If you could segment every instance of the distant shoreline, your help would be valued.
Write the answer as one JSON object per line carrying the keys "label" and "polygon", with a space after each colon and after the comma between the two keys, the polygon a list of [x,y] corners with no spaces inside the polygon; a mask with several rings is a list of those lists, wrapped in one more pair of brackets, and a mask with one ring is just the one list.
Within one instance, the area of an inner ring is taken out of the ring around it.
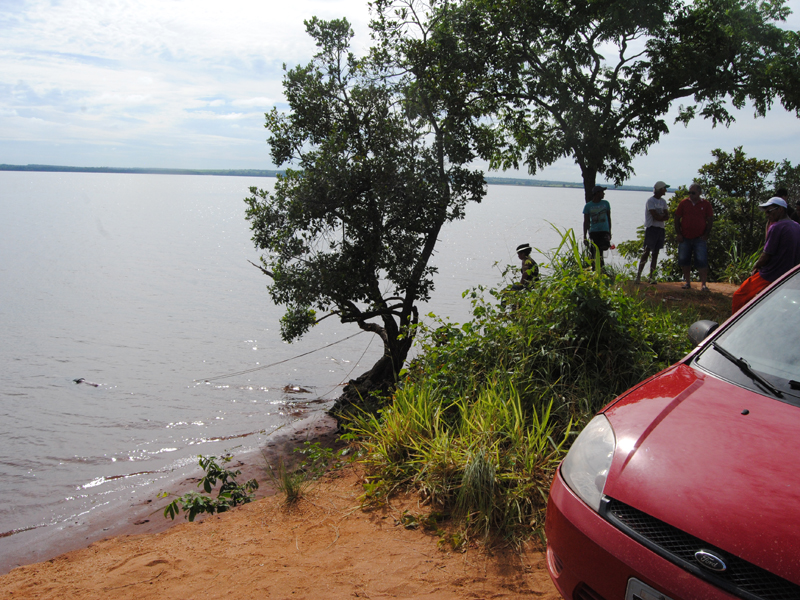
{"label": "distant shoreline", "polygon": [[[0,171],[37,172],[69,172],[92,173],[135,174],[185,175],[227,176],[242,177],[275,177],[280,174],[285,174],[282,170],[232,169],[184,169],[162,168],[126,168],[104,167],[79,167],[31,164],[27,165],[16,165],[0,164]],[[529,179],[498,177],[485,177],[488,185],[506,185],[557,188],[572,188],[583,189],[583,183]],[[611,184],[604,184],[610,189],[628,191],[652,191],[651,187],[629,185],[615,186]]]}

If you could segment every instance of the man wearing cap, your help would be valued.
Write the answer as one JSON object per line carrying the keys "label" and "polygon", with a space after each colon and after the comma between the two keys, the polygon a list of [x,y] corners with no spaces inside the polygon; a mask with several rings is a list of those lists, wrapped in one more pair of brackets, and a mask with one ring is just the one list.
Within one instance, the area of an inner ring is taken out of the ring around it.
{"label": "man wearing cap", "polygon": [[800,263],[800,225],[789,218],[786,201],[779,197],[773,197],[760,206],[768,216],[769,228],[765,245],[761,255],[754,266],[753,273],[736,291],[733,296],[732,310],[734,314],[751,299],[793,267]]}
{"label": "man wearing cap", "polygon": [[652,256],[650,268],[649,281],[652,285],[656,285],[655,273],[660,249],[664,247],[665,235],[665,224],[668,219],[668,206],[664,196],[669,185],[658,180],[654,186],[654,194],[646,201],[645,214],[645,226],[644,251],[639,263],[638,272],[634,282],[639,285],[644,267],[651,252]]}
{"label": "man wearing cap", "polygon": [[711,204],[701,197],[702,188],[697,184],[692,184],[689,188],[689,196],[681,201],[675,213],[674,223],[678,245],[678,263],[683,272],[685,283],[682,287],[686,289],[691,289],[691,277],[692,257],[700,278],[702,291],[708,291],[707,282],[708,261],[707,242],[713,225],[713,210]]}
{"label": "man wearing cap", "polygon": [[[593,188],[591,201],[586,203],[583,210],[584,217],[583,230],[584,243],[588,245],[594,271],[595,246],[601,253],[601,265],[603,264],[602,257],[602,252],[609,249],[611,237],[611,213],[610,204],[604,199],[604,193],[607,188],[598,185]],[[591,242],[587,242],[587,235]]]}
{"label": "man wearing cap", "polygon": [[539,279],[539,271],[538,264],[532,259],[531,254],[532,249],[529,243],[525,243],[518,246],[516,250],[518,257],[522,263],[521,267],[522,275],[520,282],[513,285],[511,289],[516,291],[529,288],[533,283]]}

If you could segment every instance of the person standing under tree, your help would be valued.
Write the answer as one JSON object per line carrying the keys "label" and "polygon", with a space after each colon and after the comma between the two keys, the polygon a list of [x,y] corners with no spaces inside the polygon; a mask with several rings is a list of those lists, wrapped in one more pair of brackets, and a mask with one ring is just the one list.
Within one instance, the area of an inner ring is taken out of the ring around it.
{"label": "person standing under tree", "polygon": [[689,188],[689,196],[681,201],[675,213],[674,222],[678,247],[678,263],[684,275],[685,283],[681,288],[686,289],[691,289],[691,275],[692,259],[694,256],[694,266],[698,272],[701,283],[701,290],[708,291],[707,282],[708,262],[707,241],[710,235],[713,223],[713,209],[710,203],[701,197],[702,188],[697,184],[692,184]]}
{"label": "person standing under tree", "polygon": [[601,268],[603,264],[602,253],[610,248],[611,232],[611,210],[609,202],[604,199],[604,193],[607,188],[597,185],[593,188],[591,201],[586,203],[583,210],[584,217],[583,232],[584,244],[589,247],[589,254],[592,261],[592,270],[595,270],[595,250],[599,250],[601,254]]}
{"label": "person standing under tree", "polygon": [[646,201],[645,212],[645,222],[644,251],[639,263],[638,270],[634,283],[639,284],[644,267],[652,251],[652,256],[649,277],[649,281],[652,285],[656,285],[655,273],[660,249],[664,247],[665,235],[665,224],[669,217],[667,201],[663,198],[669,185],[659,180],[654,186],[654,194]]}

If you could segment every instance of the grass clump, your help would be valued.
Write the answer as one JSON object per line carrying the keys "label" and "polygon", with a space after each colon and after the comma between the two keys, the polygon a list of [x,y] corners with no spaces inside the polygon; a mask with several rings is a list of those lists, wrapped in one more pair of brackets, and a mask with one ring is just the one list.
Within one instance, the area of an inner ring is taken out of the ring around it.
{"label": "grass clump", "polygon": [[324,474],[335,462],[338,466],[347,449],[339,450],[323,446],[318,442],[305,441],[303,447],[294,449],[296,453],[303,455],[303,459],[296,468],[291,467],[282,457],[278,459],[277,463],[274,467],[262,451],[270,479],[277,490],[285,495],[285,504],[290,505],[294,504],[302,498],[310,486]]}
{"label": "grass clump", "polygon": [[472,321],[459,325],[436,319],[433,326],[419,329],[417,339],[422,351],[409,367],[390,404],[377,415],[361,415],[350,424],[351,437],[358,439],[369,474],[365,499],[378,502],[399,487],[418,489],[435,510],[450,513],[468,535],[499,534],[513,539],[541,529],[551,476],[571,441],[573,432],[616,395],[682,357],[690,348],[684,323],[675,321],[668,310],[627,294],[614,278],[584,268],[581,253],[571,230],[551,256],[548,272],[532,290],[509,295],[505,289],[475,289],[466,293],[472,303]]}
{"label": "grass clump", "polygon": [[524,409],[515,385],[508,379],[484,387],[474,400],[464,397],[454,400],[428,383],[411,380],[395,394],[394,401],[381,414],[358,416],[350,426],[351,433],[358,436],[363,456],[362,460],[368,467],[370,483],[366,487],[368,501],[379,501],[398,486],[410,486],[419,490],[427,502],[439,509],[452,514],[472,533],[487,535],[493,530],[511,532],[539,526],[545,499],[538,490],[545,489],[561,455],[560,451],[568,430],[561,432],[560,442],[555,442],[556,423],[551,420],[550,407]]}

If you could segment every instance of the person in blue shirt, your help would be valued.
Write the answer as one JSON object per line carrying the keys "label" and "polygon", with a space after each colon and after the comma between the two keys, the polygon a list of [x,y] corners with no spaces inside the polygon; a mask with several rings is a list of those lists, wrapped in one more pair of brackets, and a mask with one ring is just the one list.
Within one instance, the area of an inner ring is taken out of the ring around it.
{"label": "person in blue shirt", "polygon": [[583,210],[584,217],[583,232],[584,244],[588,245],[593,271],[595,267],[595,250],[599,249],[601,253],[601,267],[603,264],[602,253],[610,248],[611,242],[611,210],[609,202],[604,199],[604,193],[607,188],[597,185],[593,188],[591,201],[586,203]]}

